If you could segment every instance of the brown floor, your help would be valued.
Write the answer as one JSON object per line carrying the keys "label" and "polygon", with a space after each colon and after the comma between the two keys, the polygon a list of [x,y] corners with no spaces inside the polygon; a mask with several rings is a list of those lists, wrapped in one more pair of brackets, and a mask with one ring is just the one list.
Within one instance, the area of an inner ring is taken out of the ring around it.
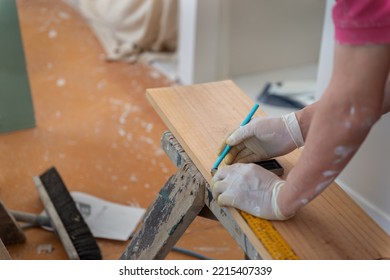
{"label": "brown floor", "polygon": [[[0,135],[0,198],[8,208],[40,214],[43,208],[31,178],[41,173],[51,166],[56,166],[70,191],[82,191],[113,202],[147,208],[165,181],[176,170],[159,147],[160,136],[166,128],[144,97],[145,88],[166,86],[171,83],[155,71],[142,64],[108,63],[104,61],[104,52],[88,27],[75,11],[61,1],[45,0],[17,0],[37,124],[36,128]],[[198,217],[181,239],[177,245],[217,259],[243,259],[243,253],[219,223]],[[13,259],[67,259],[65,252],[54,234],[40,229],[25,230],[27,243],[7,246]],[[128,243],[98,239],[104,259],[118,259]],[[54,252],[37,254],[37,247],[41,244],[53,244]],[[184,254],[170,253],[167,259],[189,259]]]}

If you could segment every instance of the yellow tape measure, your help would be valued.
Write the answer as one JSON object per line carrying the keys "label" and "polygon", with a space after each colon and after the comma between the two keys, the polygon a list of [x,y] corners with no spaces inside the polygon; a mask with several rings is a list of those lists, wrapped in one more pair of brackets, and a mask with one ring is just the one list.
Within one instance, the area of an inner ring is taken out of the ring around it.
{"label": "yellow tape measure", "polygon": [[256,236],[263,244],[274,260],[295,260],[299,259],[299,258],[288,244],[279,233],[275,229],[270,221],[255,217],[243,211],[239,212],[246,221]]}

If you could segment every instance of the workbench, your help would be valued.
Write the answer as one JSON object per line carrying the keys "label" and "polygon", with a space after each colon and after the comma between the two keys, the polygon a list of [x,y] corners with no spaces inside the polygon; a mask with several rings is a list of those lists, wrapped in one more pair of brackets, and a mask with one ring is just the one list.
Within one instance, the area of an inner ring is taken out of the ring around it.
{"label": "workbench", "polygon": [[[227,134],[237,127],[254,103],[231,81],[223,81],[198,85],[151,89],[147,91],[147,98],[167,126],[170,131],[163,134],[161,142],[163,149],[178,169],[162,188],[152,205],[148,209],[142,224],[123,254],[121,259],[163,259],[198,214],[216,218],[232,236],[250,259],[274,259],[263,243],[247,224],[238,210],[234,208],[219,207],[212,197],[209,184],[212,178],[210,172],[211,167],[217,156],[216,152],[218,147]],[[337,184],[332,183],[322,194],[298,212],[296,216],[286,221],[272,221],[272,227],[290,247],[299,259],[384,259],[390,257],[390,238]],[[295,151],[277,159],[285,169],[283,180],[299,158],[301,150]],[[264,116],[263,112],[257,112],[256,116]]]}

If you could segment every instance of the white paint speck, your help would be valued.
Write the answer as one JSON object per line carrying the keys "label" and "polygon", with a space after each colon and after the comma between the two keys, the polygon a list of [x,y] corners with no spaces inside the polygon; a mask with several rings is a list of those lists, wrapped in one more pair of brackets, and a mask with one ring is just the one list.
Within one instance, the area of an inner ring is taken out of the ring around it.
{"label": "white paint speck", "polygon": [[328,177],[336,175],[338,172],[339,171],[333,170],[328,170],[323,172],[323,176]]}
{"label": "white paint speck", "polygon": [[334,151],[335,155],[339,156],[338,157],[334,162],[334,163],[338,163],[345,159],[347,157],[352,153],[354,149],[351,147],[341,146],[337,146]]}
{"label": "white paint speck", "polygon": [[134,183],[138,181],[138,178],[136,174],[132,174],[130,177],[130,181]]}
{"label": "white paint speck", "polygon": [[122,128],[121,127],[118,131],[119,135],[123,137],[126,135],[126,131]]}
{"label": "white paint speck", "polygon": [[66,19],[64,20],[70,19],[70,15],[68,13],[61,11],[58,13],[58,16],[62,19]]}
{"label": "white paint speck", "polygon": [[52,69],[53,68],[53,64],[52,63],[48,63],[47,66],[48,69]]}
{"label": "white paint speck", "polygon": [[130,112],[128,113],[136,112],[140,112],[141,110],[141,108],[139,106],[130,104],[131,103],[126,103],[124,107],[124,110]]}
{"label": "white paint speck", "polygon": [[59,87],[64,87],[66,83],[66,80],[62,78],[58,79],[57,78],[56,85]]}
{"label": "white paint speck", "polygon": [[146,183],[145,182],[144,187],[145,189],[149,189],[150,188],[150,184]]}
{"label": "white paint speck", "polygon": [[112,181],[117,181],[118,180],[118,176],[114,175],[112,175],[111,178]]}
{"label": "white paint speck", "polygon": [[317,186],[315,190],[315,195],[317,195],[321,193],[333,180],[332,179],[324,181]]}
{"label": "white paint speck", "polygon": [[142,122],[144,123],[140,124],[144,127],[146,132],[149,133],[152,131],[154,126],[153,123]]}
{"label": "white paint speck", "polygon": [[302,205],[306,205],[308,203],[308,199],[301,199],[301,203]]}
{"label": "white paint speck", "polygon": [[132,182],[135,183],[139,180],[138,179],[137,175],[133,174],[131,174],[129,179],[131,183]]}
{"label": "white paint speck", "polygon": [[126,120],[130,112],[128,111],[124,111],[121,115],[119,119],[119,123],[121,124],[125,124],[126,122]]}
{"label": "white paint speck", "polygon": [[56,38],[57,36],[57,31],[53,29],[51,29],[48,33],[48,37],[52,39]]}
{"label": "white paint speck", "polygon": [[140,141],[144,142],[150,145],[152,145],[154,143],[153,139],[149,137],[142,136],[138,139],[140,139]]}
{"label": "white paint speck", "polygon": [[62,114],[61,115],[61,111],[56,111],[55,116],[58,118],[60,118]]}
{"label": "white paint speck", "polygon": [[167,167],[163,167],[162,170],[164,174],[165,172],[165,174],[169,173],[169,169]]}
{"label": "white paint speck", "polygon": [[351,106],[350,111],[350,115],[353,116],[355,114],[356,110],[354,106]]}

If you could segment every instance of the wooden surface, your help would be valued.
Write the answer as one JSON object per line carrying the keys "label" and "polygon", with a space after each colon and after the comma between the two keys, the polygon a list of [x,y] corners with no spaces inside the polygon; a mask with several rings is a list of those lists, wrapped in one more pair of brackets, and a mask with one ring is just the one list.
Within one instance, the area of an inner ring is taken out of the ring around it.
{"label": "wooden surface", "polygon": [[[216,152],[219,145],[226,135],[239,125],[254,103],[231,81],[218,82],[198,85],[167,88],[151,89],[146,92],[149,101],[168,127],[173,133],[207,181],[211,180],[210,170],[217,156]],[[298,255],[301,259],[380,259],[390,257],[390,237],[357,206],[339,186],[332,184],[328,189],[303,209],[293,218],[284,222],[272,222],[275,227]],[[297,151],[278,159],[285,169],[284,178],[298,159],[301,152]],[[244,223],[241,217],[235,209],[229,208],[229,212],[240,224]],[[267,253],[260,245],[258,249],[262,256],[267,257]],[[258,112],[256,116],[262,116],[263,112]]]}
{"label": "wooden surface", "polygon": [[205,183],[204,179],[193,164],[187,161],[178,171],[175,175],[170,178],[160,191],[152,205],[149,207],[144,219],[143,224],[132,239],[121,258],[126,259],[141,260],[164,259],[173,247],[197,216],[204,206]]}

